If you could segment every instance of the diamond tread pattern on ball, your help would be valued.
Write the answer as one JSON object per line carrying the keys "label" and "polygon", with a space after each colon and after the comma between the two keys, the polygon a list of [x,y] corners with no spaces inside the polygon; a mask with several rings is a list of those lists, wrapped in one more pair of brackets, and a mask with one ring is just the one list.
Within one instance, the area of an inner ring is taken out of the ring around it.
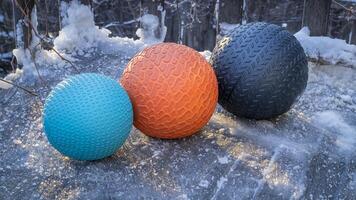
{"label": "diamond tread pattern on ball", "polygon": [[[241,48],[245,48],[251,41],[255,40],[257,35],[252,34],[263,29],[267,25],[255,26],[251,26],[254,24],[247,24],[229,33],[226,37],[219,41],[217,47],[215,48],[211,57],[211,63],[214,64],[214,69],[219,75],[217,77],[219,84],[219,101],[225,102],[230,96],[234,88],[239,77],[236,76],[242,77],[245,74],[237,74],[233,73],[235,69],[230,66],[236,65],[238,66],[242,64],[243,61],[248,62],[247,57],[250,50],[245,51]],[[236,40],[232,40],[229,38],[237,38]],[[241,38],[236,36],[241,35]],[[234,49],[234,51],[230,50],[227,49]],[[215,66],[220,66],[216,68]],[[226,50],[223,52],[221,51]]]}
{"label": "diamond tread pattern on ball", "polygon": [[194,50],[182,45],[169,43],[156,45],[145,49],[133,58],[128,65],[121,79],[122,84],[127,90],[133,103],[135,116],[134,125],[139,129],[149,135],[154,137],[167,138],[175,138],[184,137],[193,134],[208,122],[215,108],[218,96],[216,78],[211,67],[199,53]]}
{"label": "diamond tread pattern on ball", "polygon": [[219,86],[219,102],[224,108],[237,115],[252,118],[260,119],[274,117],[287,111],[291,106],[295,100],[302,92],[305,89],[308,75],[307,62],[304,51],[297,40],[285,30],[278,26],[265,23],[250,23],[252,24],[243,25],[235,29],[218,43],[217,47],[214,50],[210,61],[213,65],[218,78]]}
{"label": "diamond tread pattern on ball", "polygon": [[70,78],[58,84],[54,90],[49,95],[46,101],[44,113],[44,127],[48,139],[53,146],[63,154],[76,159],[83,160],[92,160],[102,158],[112,154],[123,144],[131,129],[133,118],[132,107],[128,96],[124,90],[119,86],[117,82],[104,76],[95,74],[82,74]]}

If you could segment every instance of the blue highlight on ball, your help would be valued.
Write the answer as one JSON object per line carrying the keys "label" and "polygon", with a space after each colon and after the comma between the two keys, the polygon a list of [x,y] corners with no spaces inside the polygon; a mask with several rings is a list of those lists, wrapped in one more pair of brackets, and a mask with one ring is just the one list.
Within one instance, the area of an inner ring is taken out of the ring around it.
{"label": "blue highlight on ball", "polygon": [[117,81],[102,75],[90,73],[83,74],[72,76],[59,83],[51,92],[46,100],[43,113],[43,118],[44,130],[50,143],[60,152],[66,156],[78,160],[97,160],[114,154],[123,144],[127,138],[131,130],[133,121],[133,112],[131,103],[129,97],[126,92]]}

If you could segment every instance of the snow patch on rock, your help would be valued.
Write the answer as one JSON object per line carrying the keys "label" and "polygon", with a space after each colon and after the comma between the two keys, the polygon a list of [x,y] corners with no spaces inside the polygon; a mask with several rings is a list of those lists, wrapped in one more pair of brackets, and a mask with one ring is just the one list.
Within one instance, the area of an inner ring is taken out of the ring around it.
{"label": "snow patch on rock", "polygon": [[[14,49],[12,53],[17,59],[17,63],[23,66],[22,69],[18,69],[13,73],[8,74],[4,79],[10,81],[10,82],[14,81],[19,78],[24,74],[27,76],[22,78],[25,80],[30,80],[29,83],[33,83],[32,79],[37,76],[35,63],[32,60],[32,54],[30,53],[36,54],[36,52],[30,52],[30,49],[34,50],[38,49],[37,44],[39,43],[39,39],[36,37],[32,37],[32,40],[29,46],[30,46],[29,49],[20,48]],[[16,27],[17,37],[18,44],[20,44],[24,42],[22,40],[23,36],[23,31],[21,27],[22,27],[20,23],[18,23]],[[37,32],[37,10],[36,6],[35,6],[32,11],[31,16],[32,21],[32,25]],[[0,84],[0,88],[4,89],[8,89],[12,87],[12,85],[5,83]],[[36,35],[34,31],[32,31],[32,35]]]}
{"label": "snow patch on rock", "polygon": [[[100,53],[110,55],[126,55],[130,56],[141,50],[145,47],[153,44],[163,42],[166,32],[166,28],[163,24],[159,38],[155,37],[155,31],[159,25],[158,17],[151,15],[145,15],[140,18],[142,28],[138,31],[140,39],[136,40],[125,37],[110,37],[111,31],[105,28],[100,28],[95,25],[94,15],[89,7],[81,4],[77,0],[70,3],[62,2],[61,6],[62,28],[59,33],[58,37],[53,40],[54,50],[48,50],[40,49],[38,45],[40,41],[38,37],[32,37],[31,47],[30,45],[31,52],[27,49],[20,48],[12,50],[19,64],[23,66],[23,73],[26,80],[34,81],[37,74],[36,70],[36,65],[41,66],[45,66],[57,68],[69,68],[71,64],[63,60],[55,51],[61,54],[62,57],[70,61],[77,61],[77,57],[89,57],[94,53]],[[35,10],[32,16],[32,23],[37,29],[37,15]],[[42,75],[46,75],[46,69],[41,69]],[[19,30],[17,35],[21,35],[21,30]],[[9,86],[7,84],[4,88]]]}
{"label": "snow patch on rock", "polygon": [[73,1],[69,4],[62,2],[62,7],[61,5],[62,13],[61,14],[63,18],[62,23],[63,27],[58,36],[54,41],[54,48],[60,51],[64,51],[73,55],[83,55],[87,52],[97,49],[95,48],[108,50],[116,52],[127,52],[136,51],[144,45],[143,41],[139,40],[135,40],[127,38],[123,38],[115,37],[111,38],[108,36],[112,33],[108,29],[100,28],[95,25],[93,12],[91,11],[89,7],[81,4],[76,1]]}
{"label": "snow patch on rock", "polygon": [[310,36],[310,31],[308,27],[304,27],[298,32],[294,35],[298,40],[301,44],[304,50],[308,57],[314,59],[319,60],[321,59],[331,64],[336,64],[340,63],[349,65],[356,66],[356,45],[352,45],[348,44],[343,40],[339,39],[333,39],[329,37],[321,36]]}
{"label": "snow patch on rock", "polygon": [[[22,76],[23,71],[19,69],[17,69],[15,73],[11,73],[7,75],[4,79],[5,80],[11,83],[15,80]],[[13,87],[14,86],[10,84],[2,81],[0,81],[0,88],[3,89],[9,89]]]}

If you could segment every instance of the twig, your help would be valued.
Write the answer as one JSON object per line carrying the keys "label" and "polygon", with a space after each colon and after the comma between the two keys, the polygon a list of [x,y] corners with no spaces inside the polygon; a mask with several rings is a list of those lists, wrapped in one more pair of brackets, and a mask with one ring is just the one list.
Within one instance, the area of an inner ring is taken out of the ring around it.
{"label": "twig", "polygon": [[63,57],[56,49],[52,48],[53,51],[63,60],[67,62],[75,69],[78,74],[79,72],[79,71],[71,61]]}
{"label": "twig", "polygon": [[[35,54],[30,48],[29,51],[31,55],[31,59],[34,64],[34,67],[36,71],[39,78],[43,84],[47,87],[48,87],[47,83],[41,75],[39,71],[38,66],[35,60]],[[42,43],[38,43],[34,48],[38,47],[37,46],[41,44]]]}
{"label": "twig", "polygon": [[112,22],[104,26],[104,28],[106,28],[114,26],[122,26],[129,25],[133,23],[136,23],[140,21],[140,18],[135,19],[124,22],[120,23],[121,22]]}
{"label": "twig", "polygon": [[356,12],[355,14],[356,11],[354,9],[348,8],[344,5],[340,3],[335,0],[332,0],[332,2],[336,4],[346,10],[350,12],[351,14],[352,15],[356,17]]}
{"label": "twig", "polygon": [[35,28],[34,28],[32,23],[29,19],[28,15],[24,9],[23,11],[23,9],[19,4],[17,0],[15,0],[15,1],[17,5],[17,6],[20,10],[24,16],[25,18],[24,20],[29,26],[33,31],[37,37],[43,40],[43,39],[39,34]]}
{"label": "twig", "polygon": [[31,91],[31,90],[16,84],[12,82],[6,80],[2,78],[0,78],[0,81],[2,81],[6,83],[16,87],[17,88],[21,89],[34,96],[38,96],[38,94],[33,91]]}
{"label": "twig", "polygon": [[13,55],[12,54],[12,58],[10,63],[12,68],[12,72],[15,72],[17,68],[17,61],[15,56]]}
{"label": "twig", "polygon": [[[44,38],[40,36],[36,29],[34,27],[32,23],[28,18],[28,15],[19,4],[17,0],[14,0],[17,5],[22,13],[25,17],[25,20],[26,22],[33,31],[36,37],[38,37],[40,39],[41,43],[47,43],[47,42]],[[50,50],[52,50],[63,60],[67,62],[74,68],[77,73],[79,73],[79,71],[71,61],[65,58],[56,50],[51,46],[50,45],[46,45],[49,46]]]}
{"label": "twig", "polygon": [[6,103],[10,102],[10,100],[14,97],[18,90],[17,88],[8,98],[3,101],[4,104],[8,104]]}

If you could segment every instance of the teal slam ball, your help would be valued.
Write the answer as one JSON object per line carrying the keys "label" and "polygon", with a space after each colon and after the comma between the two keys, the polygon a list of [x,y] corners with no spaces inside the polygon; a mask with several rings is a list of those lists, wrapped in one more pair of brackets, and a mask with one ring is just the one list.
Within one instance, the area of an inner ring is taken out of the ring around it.
{"label": "teal slam ball", "polygon": [[88,73],[70,77],[59,83],[51,92],[47,98],[44,106],[43,117],[44,130],[49,141],[53,146],[57,150],[64,155],[77,160],[97,160],[114,154],[123,144],[127,138],[132,127],[133,119],[133,114],[131,102],[125,90],[114,80],[99,74]]}

